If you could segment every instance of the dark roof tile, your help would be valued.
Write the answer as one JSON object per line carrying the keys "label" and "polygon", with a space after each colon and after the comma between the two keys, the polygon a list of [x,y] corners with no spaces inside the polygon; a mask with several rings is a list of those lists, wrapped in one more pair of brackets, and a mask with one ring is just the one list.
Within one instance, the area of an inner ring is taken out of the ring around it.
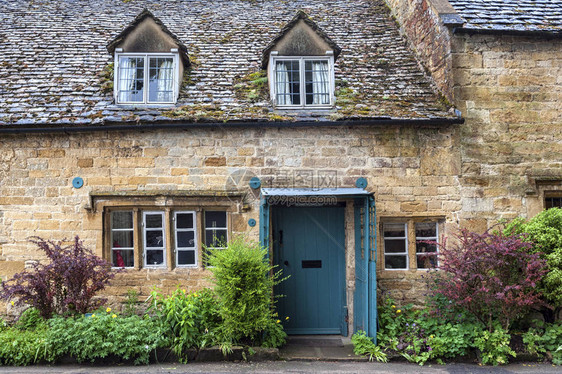
{"label": "dark roof tile", "polygon": [[501,30],[506,31],[534,31],[551,32],[555,33],[562,32],[562,0],[453,0],[449,0],[450,4],[453,6],[460,16],[464,18],[466,22],[463,27],[469,29]]}

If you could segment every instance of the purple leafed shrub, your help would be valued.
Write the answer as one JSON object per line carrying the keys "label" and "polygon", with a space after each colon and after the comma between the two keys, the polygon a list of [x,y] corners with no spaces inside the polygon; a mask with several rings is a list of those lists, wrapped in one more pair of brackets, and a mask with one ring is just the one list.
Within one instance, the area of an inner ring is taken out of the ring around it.
{"label": "purple leafed shrub", "polygon": [[38,309],[43,317],[49,318],[54,314],[85,313],[102,305],[107,300],[99,298],[93,299],[95,295],[106,287],[114,276],[110,263],[93,254],[76,236],[72,244],[67,246],[62,246],[61,242],[46,241],[38,237],[33,237],[30,241],[36,244],[46,255],[49,260],[49,263],[34,263],[30,269],[17,274],[11,279],[3,283],[0,292],[0,298],[7,300],[14,298],[17,304],[28,304]]}
{"label": "purple leafed shrub", "polygon": [[528,311],[531,307],[541,305],[541,295],[536,286],[546,272],[546,262],[539,258],[539,254],[531,254],[532,244],[524,242],[522,236],[509,236],[488,232],[480,234],[463,230],[456,237],[453,244],[449,246],[446,241],[442,244],[436,244],[440,247],[439,260],[439,270],[432,273],[435,283],[431,286],[434,296],[442,296],[451,301],[451,306],[459,306],[467,310],[491,330],[494,321],[499,321],[506,330],[514,319]]}

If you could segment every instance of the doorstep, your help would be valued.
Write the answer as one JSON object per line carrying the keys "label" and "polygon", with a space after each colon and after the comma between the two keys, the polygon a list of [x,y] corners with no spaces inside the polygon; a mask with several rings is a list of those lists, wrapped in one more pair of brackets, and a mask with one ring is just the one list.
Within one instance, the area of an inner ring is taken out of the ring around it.
{"label": "doorstep", "polygon": [[329,335],[309,335],[307,336],[289,336],[287,340],[287,344],[283,347],[279,349],[279,353],[280,359],[290,361],[368,361],[368,357],[358,356],[353,353],[353,346],[350,339],[341,336]]}

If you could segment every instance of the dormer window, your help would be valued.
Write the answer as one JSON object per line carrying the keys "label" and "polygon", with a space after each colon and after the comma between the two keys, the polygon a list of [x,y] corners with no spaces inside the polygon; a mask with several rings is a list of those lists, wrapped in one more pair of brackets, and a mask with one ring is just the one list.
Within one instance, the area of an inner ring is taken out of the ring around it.
{"label": "dormer window", "polygon": [[286,58],[273,56],[273,76],[274,80],[273,89],[273,95],[275,103],[277,107],[296,107],[313,106],[322,107],[331,106],[333,102],[334,83],[333,76],[333,63],[330,58],[314,57]]}
{"label": "dormer window", "polygon": [[178,54],[142,54],[120,53],[116,52],[116,97],[117,104],[158,104],[175,103],[177,96],[177,91],[179,78],[178,59]]}
{"label": "dormer window", "polygon": [[114,54],[114,96],[116,104],[129,105],[159,105],[174,104],[177,100],[179,93],[184,70],[189,66],[189,61],[186,47],[164,25],[161,21],[145,9],[137,16],[133,22],[114,39],[107,47],[109,52]]}
{"label": "dormer window", "polygon": [[326,109],[333,107],[335,101],[334,94],[335,89],[334,78],[334,62],[341,50],[304,12],[299,11],[295,17],[290,21],[264,51],[262,67],[268,69],[271,99],[277,109],[295,109],[299,108]]}

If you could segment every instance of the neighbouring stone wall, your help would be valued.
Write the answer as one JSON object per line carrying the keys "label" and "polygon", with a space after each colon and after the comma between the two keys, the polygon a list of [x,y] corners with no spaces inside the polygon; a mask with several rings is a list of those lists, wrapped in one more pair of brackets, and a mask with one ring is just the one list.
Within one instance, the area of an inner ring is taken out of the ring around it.
{"label": "neighbouring stone wall", "polygon": [[444,26],[440,18],[441,14],[455,14],[454,10],[446,0],[385,0],[391,9],[391,13],[399,24],[401,33],[405,34],[409,45],[440,91],[449,101],[453,102],[453,88],[454,82],[451,75],[451,67],[450,34],[448,28]]}
{"label": "neighbouring stone wall", "polygon": [[544,188],[561,190],[562,172],[562,40],[518,36],[454,34],[452,52],[455,105],[461,110],[466,122],[461,128],[462,176],[461,181],[462,220],[466,227],[481,231],[494,224],[501,218],[509,219],[519,215],[532,216],[544,208]]}
{"label": "neighbouring stone wall", "polygon": [[[5,279],[24,268],[25,261],[42,258],[27,238],[31,235],[56,240],[78,236],[99,255],[103,255],[103,209],[90,209],[90,194],[103,193],[125,194],[129,192],[160,191],[164,197],[168,191],[224,191],[228,176],[238,170],[247,170],[261,178],[265,186],[272,180],[275,187],[281,176],[292,176],[295,172],[308,171],[317,176],[319,172],[336,172],[338,187],[353,187],[357,177],[367,177],[369,190],[375,193],[378,219],[389,217],[442,217],[446,232],[457,226],[461,207],[459,183],[460,161],[458,125],[443,127],[388,126],[384,127],[335,127],[230,129],[226,128],[159,131],[97,132],[90,133],[5,135],[0,150],[0,278]],[[127,270],[118,275],[107,293],[113,302],[122,301],[128,289],[135,289],[143,300],[155,285],[170,293],[178,284],[188,289],[195,289],[208,285],[207,274],[201,267],[193,269],[176,269],[168,271],[149,269]],[[258,226],[251,228],[246,224],[249,218],[259,219],[258,201],[249,195],[248,208],[232,214],[234,232],[248,232],[250,237],[258,238]],[[383,287],[393,288],[392,279],[410,283],[411,289],[415,289],[418,279],[415,271],[396,271],[386,277]],[[72,179],[77,176],[84,178],[84,186],[79,189],[72,188]],[[418,293],[410,292],[405,297],[415,299]],[[242,192],[251,192],[245,184]]]}

